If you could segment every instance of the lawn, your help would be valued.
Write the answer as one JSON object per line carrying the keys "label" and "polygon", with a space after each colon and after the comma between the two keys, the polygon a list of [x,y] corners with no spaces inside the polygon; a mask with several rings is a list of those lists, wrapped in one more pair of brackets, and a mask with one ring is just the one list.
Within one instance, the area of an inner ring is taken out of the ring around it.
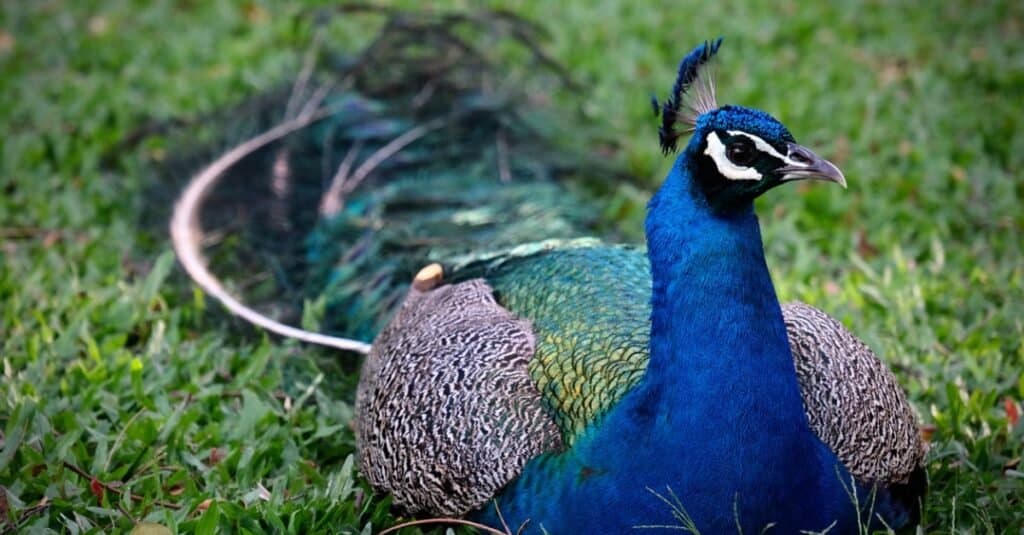
{"label": "lawn", "polygon": [[[137,522],[159,523],[174,532],[369,533],[395,523],[385,498],[373,497],[353,466],[352,401],[358,363],[352,358],[264,335],[226,316],[192,287],[176,265],[162,228],[142,224],[152,207],[153,169],[185,149],[158,132],[136,145],[121,142],[142,127],[181,119],[200,141],[215,128],[200,119],[297,77],[314,32],[309,7],[297,2],[111,2],[4,2],[0,10],[0,313],[0,532],[129,532]],[[552,93],[550,106],[580,109],[601,140],[600,156],[639,179],[614,191],[607,217],[638,238],[640,207],[671,163],[659,151],[648,95],[668,91],[678,58],[703,39],[725,36],[718,79],[719,101],[759,107],[782,119],[803,144],[817,149],[844,169],[850,189],[819,186],[778,188],[758,202],[769,264],[782,299],[802,299],[834,314],[885,358],[898,375],[931,435],[925,532],[1014,533],[1024,531],[1024,424],[1017,423],[1024,397],[1024,174],[1024,2],[838,2],[811,6],[795,2],[665,2],[658,8],[623,0],[560,2],[524,1],[501,5],[541,23],[550,34],[542,47],[582,86]],[[340,19],[330,34],[329,47],[354,51],[373,36],[374,25]],[[440,9],[470,9],[472,2],[458,2]]]}

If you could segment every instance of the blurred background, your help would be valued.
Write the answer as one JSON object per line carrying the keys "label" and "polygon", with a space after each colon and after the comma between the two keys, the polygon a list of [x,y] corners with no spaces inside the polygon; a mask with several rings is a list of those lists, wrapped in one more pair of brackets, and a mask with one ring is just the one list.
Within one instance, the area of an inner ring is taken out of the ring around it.
{"label": "blurred background", "polygon": [[[323,46],[342,52],[359,50],[373,38],[381,19],[337,15],[318,25],[324,5],[294,2],[36,2],[3,2],[0,13],[0,353],[4,376],[0,391],[0,530],[126,531],[143,519],[183,531],[364,532],[394,523],[384,499],[372,498],[352,468],[351,402],[357,365],[332,353],[270,338],[224,318],[178,273],[161,230],[139,224],[151,210],[153,169],[177,156],[182,131],[197,143],[226,143],[222,129],[203,120],[298,77],[317,28],[326,28]],[[1024,238],[1024,4],[1017,2],[655,2],[488,2],[535,22],[547,33],[539,45],[577,84],[528,85],[530,103],[568,113],[578,124],[555,124],[555,138],[635,177],[609,186],[602,216],[625,238],[640,241],[643,205],[672,162],[660,153],[649,98],[666,96],[679,58],[702,40],[725,36],[718,71],[718,101],[766,109],[785,123],[800,142],[836,162],[848,178],[849,190],[810,184],[778,188],[758,201],[768,260],[782,300],[804,299],[834,314],[885,358],[907,389],[932,441],[926,532],[1018,532],[1024,525],[1024,425],[1018,424],[1024,390]],[[483,8],[475,2],[394,2],[381,5],[445,12]],[[523,58],[510,51],[504,57],[512,71]]]}

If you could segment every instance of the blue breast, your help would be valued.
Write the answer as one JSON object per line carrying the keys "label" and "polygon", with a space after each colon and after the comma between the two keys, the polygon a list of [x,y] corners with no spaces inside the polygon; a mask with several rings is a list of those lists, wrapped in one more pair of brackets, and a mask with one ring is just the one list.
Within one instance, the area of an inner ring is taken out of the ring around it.
{"label": "blue breast", "polygon": [[[811,430],[805,416],[780,308],[764,259],[758,223],[751,206],[726,215],[716,214],[693,191],[687,152],[682,155],[651,204],[646,227],[652,280],[651,359],[643,379],[607,415],[591,424],[570,450],[536,457],[496,501],[502,517],[514,529],[528,521],[528,531],[557,533],[622,532],[644,525],[678,526],[689,519],[702,533],[759,532],[771,524],[778,533],[825,529],[834,523],[833,532],[855,532],[859,514],[854,502],[868,503],[865,489],[856,488],[845,468]],[[477,516],[500,525],[493,506]]]}

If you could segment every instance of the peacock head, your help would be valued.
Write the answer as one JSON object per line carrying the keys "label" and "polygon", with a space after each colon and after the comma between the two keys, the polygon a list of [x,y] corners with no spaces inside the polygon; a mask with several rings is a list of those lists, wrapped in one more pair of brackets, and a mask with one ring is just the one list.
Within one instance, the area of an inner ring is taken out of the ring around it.
{"label": "peacock head", "polygon": [[[663,103],[653,102],[656,113],[661,113],[662,121],[659,131],[662,149],[666,154],[676,152],[678,139],[685,133],[692,132],[692,137],[680,159],[680,164],[688,166],[693,183],[711,206],[720,209],[749,204],[753,199],[779,184],[796,180],[813,179],[834,182],[846,187],[845,179],[841,171],[832,163],[797,143],[787,128],[772,116],[759,110],[729,105],[719,107],[716,102],[714,82],[709,63],[719,49],[722,38],[698,46],[681,61],[678,76],[670,95]],[[685,128],[676,130],[680,124]]]}

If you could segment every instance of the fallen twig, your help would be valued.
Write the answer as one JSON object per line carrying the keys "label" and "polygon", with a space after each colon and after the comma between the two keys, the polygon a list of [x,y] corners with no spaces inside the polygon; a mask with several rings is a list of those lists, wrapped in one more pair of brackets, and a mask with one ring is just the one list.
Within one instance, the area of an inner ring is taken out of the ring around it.
{"label": "fallen twig", "polygon": [[[63,466],[85,479],[98,482],[105,490],[120,496],[123,492],[116,487],[99,480],[84,470],[67,461],[63,461]],[[159,500],[153,500],[152,503],[159,506],[177,510],[181,509],[182,505],[176,503]],[[147,499],[141,495],[129,494],[130,498],[136,502],[141,502]]]}

